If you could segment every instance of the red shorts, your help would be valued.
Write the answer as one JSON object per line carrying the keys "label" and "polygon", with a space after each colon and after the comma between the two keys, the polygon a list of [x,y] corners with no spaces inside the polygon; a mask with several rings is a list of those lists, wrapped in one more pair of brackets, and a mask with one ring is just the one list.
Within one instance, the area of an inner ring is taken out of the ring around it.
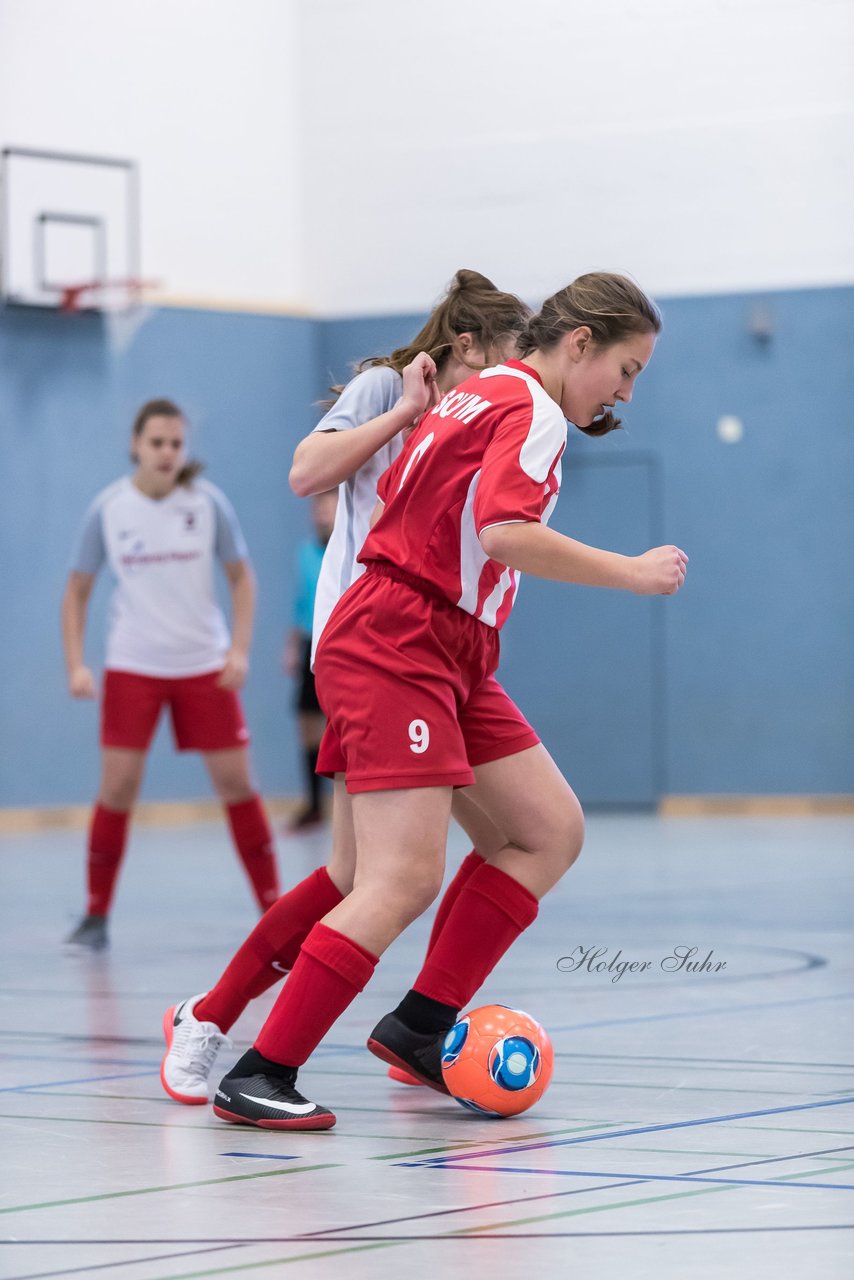
{"label": "red shorts", "polygon": [[465,787],[474,784],[473,766],[509,756],[539,743],[538,736],[493,676],[499,657],[498,632],[439,596],[425,593],[414,579],[391,566],[372,566],[340,600],[322,635],[314,662],[319,698],[329,722],[320,749],[317,770],[325,775],[344,772],[349,793],[431,786]]}
{"label": "red shorts", "polygon": [[101,717],[101,746],[108,747],[147,750],[151,742],[163,707],[169,705],[175,743],[178,751],[216,751],[247,747],[249,735],[243,716],[240,701],[235,691],[220,688],[216,683],[220,673],[216,671],[196,676],[171,678],[155,677],[117,670],[106,670],[104,677]]}

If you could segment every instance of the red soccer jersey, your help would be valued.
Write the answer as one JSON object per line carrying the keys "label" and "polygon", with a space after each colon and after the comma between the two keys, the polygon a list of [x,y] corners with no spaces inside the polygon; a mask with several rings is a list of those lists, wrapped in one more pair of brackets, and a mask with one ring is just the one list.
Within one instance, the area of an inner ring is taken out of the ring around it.
{"label": "red soccer jersey", "polygon": [[547,395],[536,372],[523,362],[513,360],[475,375],[447,394],[412,433],[402,454],[381,477],[377,491],[385,510],[366,540],[358,559],[388,561],[433,585],[445,598],[490,626],[500,629],[511,611],[518,587],[519,573],[485,555],[478,534],[491,525],[521,522],[547,522],[558,496],[567,427],[559,406]]}

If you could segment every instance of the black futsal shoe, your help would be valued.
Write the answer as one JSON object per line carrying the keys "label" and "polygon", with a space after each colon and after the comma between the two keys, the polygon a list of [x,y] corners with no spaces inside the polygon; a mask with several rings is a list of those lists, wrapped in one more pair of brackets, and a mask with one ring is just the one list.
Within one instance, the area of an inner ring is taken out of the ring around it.
{"label": "black futsal shoe", "polygon": [[366,1045],[373,1054],[388,1064],[406,1072],[428,1087],[447,1095],[449,1091],[444,1082],[441,1067],[441,1055],[445,1032],[419,1033],[408,1028],[394,1012],[385,1015],[373,1030]]}
{"label": "black futsal shoe", "polygon": [[85,948],[95,952],[104,949],[108,946],[107,917],[102,915],[86,915],[71,934],[65,940],[65,945]]}
{"label": "black futsal shoe", "polygon": [[227,1122],[279,1130],[321,1130],[333,1127],[337,1117],[330,1111],[308,1100],[294,1088],[297,1075],[296,1069],[284,1070],[281,1075],[256,1074],[245,1076],[229,1074],[224,1077],[216,1091],[213,1106],[214,1114]]}

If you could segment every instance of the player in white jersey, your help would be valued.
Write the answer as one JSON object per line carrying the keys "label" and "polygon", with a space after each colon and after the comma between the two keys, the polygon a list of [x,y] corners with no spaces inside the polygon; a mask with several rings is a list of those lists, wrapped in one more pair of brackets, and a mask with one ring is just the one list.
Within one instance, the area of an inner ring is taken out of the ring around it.
{"label": "player in white jersey", "polygon": [[374,1028],[368,1046],[385,1061],[405,1068],[443,1093],[439,1049],[444,1033],[513,941],[536,917],[538,902],[576,859],[583,839],[583,818],[577,798],[540,742],[494,743],[488,730],[502,691],[495,680],[499,629],[510,610],[519,571],[555,580],[654,594],[673,594],[685,579],[686,555],[672,545],[630,557],[592,548],[547,528],[545,521],[557,494],[567,420],[596,435],[618,425],[611,412],[617,401],[630,401],[636,377],[651,358],[661,322],[656,308],[632,282],[620,276],[594,272],[548,299],[523,336],[519,360],[471,378],[436,404],[434,361],[419,356],[424,416],[380,485],[384,508],[359,557],[367,570],[339,601],[319,642],[316,664],[319,697],[330,721],[327,734],[344,765],[356,832],[357,868],[353,890],[310,930],[268,1020],[251,1048],[219,1084],[213,1110],[224,1120],[268,1128],[329,1128],[336,1122],[332,1112],[305,1099],[296,1088],[297,1070],[370,978],[382,952],[433,900],[441,883],[453,788],[475,785],[479,803],[506,839],[465,883],[411,992]]}
{"label": "player in white jersey", "polygon": [[[355,559],[367,534],[377,498],[377,480],[400,453],[406,436],[420,414],[424,380],[412,357],[426,350],[436,359],[438,388],[446,392],[471,373],[515,350],[515,339],[531,315],[529,308],[513,295],[503,293],[478,272],[461,269],[421,330],[410,343],[387,356],[363,361],[348,386],[334,389],[339,395],[330,410],[296,449],[289,481],[297,495],[306,496],[339,485],[339,495],[334,530],[325,553],[317,589],[313,631],[315,646],[336,601],[365,568]],[[258,924],[211,991],[168,1010],[163,1022],[168,1049],[160,1074],[169,1095],[187,1104],[207,1101],[207,1076],[213,1060],[209,1052],[253,998],[280,980],[291,967],[306,933],[352,888],[355,853],[351,808],[338,759],[327,756],[320,769],[334,777],[333,846],[330,861],[284,895]],[[475,846],[449,885],[435,918],[429,946],[433,946],[461,886],[489,852],[507,842],[473,802],[460,794],[454,811]],[[518,715],[507,716],[503,704],[490,729],[497,742],[519,734]],[[412,1085],[420,1082],[392,1067],[389,1073]],[[537,737],[523,724],[532,742]]]}
{"label": "player in white jersey", "polygon": [[[254,579],[243,536],[231,505],[216,487],[197,478],[200,464],[187,461],[185,422],[179,408],[169,400],[151,400],[139,410],[132,430],[133,475],[116,481],[96,497],[85,518],[74,553],[62,609],[63,638],[70,693],[79,699],[96,697],[95,679],[83,656],[88,603],[97,573],[106,562],[116,581],[108,630],[101,715],[102,770],[100,787],[90,826],[87,863],[88,897],[86,914],[67,942],[97,950],[107,944],[107,918],[125,847],[131,812],[141,784],[146,756],[163,707],[169,705],[177,749],[200,751],[225,809],[234,841],[260,907],[265,910],[278,896],[278,880],[269,824],[250,777],[247,731],[237,693],[246,678],[254,608]],[[231,593],[233,624],[232,637],[214,593],[215,564],[223,567]]]}

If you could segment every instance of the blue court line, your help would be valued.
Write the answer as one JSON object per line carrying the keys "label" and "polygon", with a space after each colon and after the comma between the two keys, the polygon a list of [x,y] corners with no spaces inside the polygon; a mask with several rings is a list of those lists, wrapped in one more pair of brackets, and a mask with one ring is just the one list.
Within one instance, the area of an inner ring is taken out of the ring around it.
{"label": "blue court line", "polygon": [[551,1035],[561,1032],[656,1021],[694,1018],[710,1016],[717,1014],[728,1014],[748,1012],[832,1001],[854,999],[854,992],[826,996],[797,998],[792,1000],[741,1005],[731,1005],[698,1010],[690,1010],[659,1014],[644,1015],[548,1027]]}
{"label": "blue court line", "polygon": [[769,1060],[761,1059],[706,1057],[642,1054],[644,1055],[567,1051],[555,1054],[557,1058],[593,1060],[593,1062],[612,1061],[618,1064],[627,1063],[633,1066],[646,1063],[655,1064],[691,1064],[700,1067],[717,1066],[724,1067],[733,1065],[757,1069],[764,1066],[777,1066],[791,1069],[800,1068],[809,1068],[821,1070],[836,1069],[854,1071],[854,1062],[838,1063],[792,1060]]}
{"label": "blue court line", "polygon": [[785,1155],[774,1157],[764,1157],[722,1166],[692,1170],[690,1174],[704,1174],[724,1172],[740,1168],[753,1167],[772,1163],[787,1162],[815,1158],[832,1154],[837,1154],[854,1150],[853,1145],[839,1147],[807,1152],[798,1152],[793,1155]]}
{"label": "blue court line", "polygon": [[544,1142],[492,1148],[481,1152],[467,1152],[463,1154],[428,1158],[421,1161],[401,1162],[401,1167],[435,1167],[464,1159],[483,1159],[500,1154],[513,1154],[523,1151],[547,1149],[630,1136],[726,1122],[854,1103],[854,1095],[846,1098],[743,1112],[684,1121],[625,1129]]}
{"label": "blue court line", "polygon": [[0,1093],[7,1092],[20,1092],[24,1093],[40,1089],[50,1088],[105,1081],[132,1078],[138,1078],[151,1075],[154,1068],[143,1071],[137,1071],[112,1075],[70,1079],[66,1080],[42,1082],[34,1084],[0,1087]]}
{"label": "blue court line", "polygon": [[854,1184],[840,1184],[817,1182],[782,1181],[775,1179],[732,1179],[697,1176],[689,1174],[679,1175],[648,1174],[623,1172],[610,1172],[583,1170],[543,1169],[525,1167],[454,1164],[454,1170],[472,1171],[486,1173],[520,1174],[553,1177],[601,1178],[608,1179],[631,1179],[635,1184],[655,1181],[740,1186],[753,1186],[778,1189],[799,1188],[817,1189],[854,1190]]}
{"label": "blue court line", "polygon": [[[138,1059],[104,1058],[98,1056],[95,1051],[81,1053],[74,1058],[75,1063],[93,1063],[100,1066],[146,1067],[151,1070],[159,1069],[160,1059]],[[0,1063],[25,1062],[40,1062],[47,1061],[55,1063],[58,1056],[57,1052],[49,1054],[19,1053],[11,1053],[0,1049]]]}
{"label": "blue court line", "polygon": [[[633,1175],[602,1186],[584,1186],[568,1191],[522,1196],[482,1203],[471,1204],[453,1209],[432,1210],[425,1213],[403,1215],[393,1218],[354,1224],[341,1228],[328,1228],[306,1234],[312,1238],[340,1239],[339,1231],[354,1231],[393,1225],[466,1212],[509,1207],[538,1201],[572,1197],[609,1190],[624,1189],[639,1185],[639,1179]],[[783,1160],[805,1159],[825,1153],[821,1152],[801,1152],[796,1155],[768,1158],[744,1162],[745,1166]],[[716,1168],[688,1171],[693,1175],[726,1171],[727,1166]],[[828,1154],[853,1148],[829,1149]],[[734,1164],[732,1168],[743,1167]]]}
{"label": "blue court line", "polygon": [[225,1157],[252,1158],[272,1160],[291,1160],[298,1159],[301,1157],[294,1155],[273,1155],[262,1153],[235,1152],[224,1152],[219,1154]]}
{"label": "blue court line", "polygon": [[[649,1062],[680,1063],[719,1066],[729,1064],[751,1067],[772,1066],[799,1068],[854,1070],[854,1061],[845,1063],[812,1061],[742,1058],[714,1058],[679,1055],[627,1054],[572,1051],[556,1052],[556,1057],[570,1059],[610,1060],[632,1064]],[[32,1040],[85,1045],[153,1046],[162,1052],[162,1037],[129,1037],[94,1035],[72,1035],[67,1033],[27,1032],[0,1028],[0,1040],[3,1036],[26,1041]],[[340,1043],[319,1046],[313,1056],[318,1056],[330,1048],[334,1053],[361,1052],[363,1044],[347,1045]],[[235,1039],[234,1048],[251,1047],[252,1040]],[[819,997],[818,999],[849,998],[843,997]],[[51,1060],[55,1060],[56,1055],[43,1055]],[[0,1058],[6,1057],[0,1048]],[[23,1058],[30,1055],[19,1055]]]}

